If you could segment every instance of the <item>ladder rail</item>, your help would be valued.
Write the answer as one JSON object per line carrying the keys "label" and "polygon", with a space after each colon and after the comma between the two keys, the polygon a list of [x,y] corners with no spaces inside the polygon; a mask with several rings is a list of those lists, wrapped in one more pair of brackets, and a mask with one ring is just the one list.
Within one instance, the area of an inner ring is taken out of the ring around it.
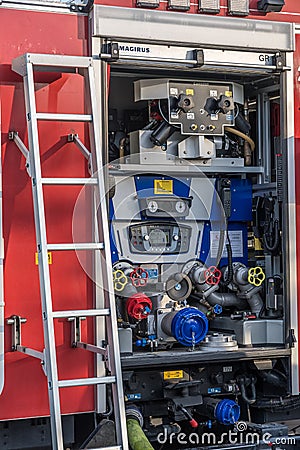
{"label": "ladder rail", "polygon": [[27,74],[24,78],[24,84],[26,111],[33,113],[27,117],[28,121],[28,136],[30,152],[29,152],[31,171],[32,188],[34,208],[34,215],[37,245],[37,249],[39,254],[39,276],[41,297],[45,348],[45,355],[47,371],[49,401],[52,442],[54,443],[54,449],[63,450],[63,442],[60,403],[57,370],[57,365],[55,341],[54,327],[52,326],[52,299],[50,279],[50,273],[48,261],[46,226],[43,189],[41,179],[42,178],[41,171],[40,152],[38,134],[38,126],[36,118],[36,109],[33,68],[32,64],[27,63]]}
{"label": "ladder rail", "polygon": [[[106,193],[104,179],[102,157],[100,149],[102,148],[100,131],[101,127],[94,124],[100,124],[100,114],[96,100],[96,86],[95,75],[93,65],[87,68],[88,74],[89,98],[91,110],[93,113],[93,122],[89,123],[91,140],[91,145],[94,146],[91,150],[95,160],[93,162],[96,172],[95,176],[98,182],[99,205],[96,205],[98,218],[97,222],[99,231],[98,239],[105,241],[105,246],[102,251],[105,256],[101,261],[101,265],[105,264],[108,268],[112,267],[107,207],[106,202]],[[107,336],[108,342],[112,342],[111,351],[111,364],[112,372],[116,374],[116,383],[112,385],[114,411],[120,419],[116,424],[117,441],[123,443],[123,449],[128,450],[128,437],[126,425],[126,419],[124,398],[122,376],[121,359],[117,357],[120,353],[117,323],[117,315],[115,306],[115,298],[112,274],[109,270],[102,271],[103,277],[103,293],[105,301],[105,306],[110,305],[111,313],[107,320],[111,324],[107,329]],[[99,229],[101,220],[102,226],[102,230]]]}

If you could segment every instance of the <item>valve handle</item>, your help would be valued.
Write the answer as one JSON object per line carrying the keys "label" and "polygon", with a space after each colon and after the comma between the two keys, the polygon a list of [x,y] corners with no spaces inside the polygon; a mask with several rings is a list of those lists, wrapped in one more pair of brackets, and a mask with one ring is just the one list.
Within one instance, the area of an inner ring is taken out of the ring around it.
{"label": "valve handle", "polygon": [[114,288],[116,292],[122,292],[126,285],[127,285],[128,281],[127,277],[123,271],[119,269],[113,271],[113,278]]}
{"label": "valve handle", "polygon": [[204,274],[205,278],[205,282],[210,285],[215,285],[219,284],[222,274],[220,270],[215,266],[210,266],[209,268],[205,270]]}
{"label": "valve handle", "polygon": [[130,278],[132,282],[133,286],[137,287],[141,287],[146,285],[148,281],[148,272],[142,268],[140,267],[135,268],[130,274]]}
{"label": "valve handle", "polygon": [[248,282],[256,287],[261,286],[266,277],[264,272],[260,266],[255,266],[257,267],[250,268],[248,272]]}

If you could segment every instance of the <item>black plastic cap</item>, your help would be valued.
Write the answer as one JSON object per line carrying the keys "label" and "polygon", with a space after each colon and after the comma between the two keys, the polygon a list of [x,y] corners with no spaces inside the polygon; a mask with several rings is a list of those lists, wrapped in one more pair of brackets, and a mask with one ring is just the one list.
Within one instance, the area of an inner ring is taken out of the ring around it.
{"label": "black plastic cap", "polygon": [[258,11],[259,10],[267,13],[270,12],[280,12],[285,4],[285,1],[283,0],[259,0],[257,4]]}

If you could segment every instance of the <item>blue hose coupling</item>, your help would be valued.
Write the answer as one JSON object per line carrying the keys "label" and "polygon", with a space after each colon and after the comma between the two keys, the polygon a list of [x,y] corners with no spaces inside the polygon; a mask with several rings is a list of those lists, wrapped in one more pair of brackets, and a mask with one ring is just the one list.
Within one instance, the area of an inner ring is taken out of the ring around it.
{"label": "blue hose coupling", "polygon": [[218,315],[222,313],[223,309],[221,305],[217,304],[216,304],[213,309],[214,313]]}
{"label": "blue hose coupling", "polygon": [[173,318],[172,322],[171,327],[172,334],[177,341],[181,344],[185,346],[193,346],[199,344],[205,337],[208,331],[208,319],[204,313],[195,308],[187,307],[177,312]]}
{"label": "blue hose coupling", "polygon": [[240,416],[240,408],[238,404],[234,401],[229,399],[225,399],[220,401],[219,401],[215,409],[215,417],[217,421],[225,425],[232,425],[238,421]]}

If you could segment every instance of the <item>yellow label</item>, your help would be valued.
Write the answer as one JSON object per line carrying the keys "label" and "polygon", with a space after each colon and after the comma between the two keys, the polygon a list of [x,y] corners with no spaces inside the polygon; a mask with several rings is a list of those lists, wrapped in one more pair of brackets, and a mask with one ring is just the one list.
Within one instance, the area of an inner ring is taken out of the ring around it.
{"label": "yellow label", "polygon": [[175,379],[182,379],[184,377],[184,373],[183,370],[175,370],[173,371],[165,371],[164,374],[164,380]]}
{"label": "yellow label", "polygon": [[232,91],[225,91],[225,96],[228,97],[232,97]]}
{"label": "yellow label", "polygon": [[[52,262],[52,252],[48,252],[48,264],[52,264],[53,260]],[[35,256],[35,264],[38,265],[38,254],[36,251]]]}
{"label": "yellow label", "polygon": [[262,245],[260,239],[256,238],[254,238],[255,248],[256,251],[260,251],[263,250]]}
{"label": "yellow label", "polygon": [[194,95],[194,89],[186,89],[186,95]]}
{"label": "yellow label", "polygon": [[173,194],[173,180],[156,180],[158,179],[154,180],[154,194],[156,195],[160,195]]}

